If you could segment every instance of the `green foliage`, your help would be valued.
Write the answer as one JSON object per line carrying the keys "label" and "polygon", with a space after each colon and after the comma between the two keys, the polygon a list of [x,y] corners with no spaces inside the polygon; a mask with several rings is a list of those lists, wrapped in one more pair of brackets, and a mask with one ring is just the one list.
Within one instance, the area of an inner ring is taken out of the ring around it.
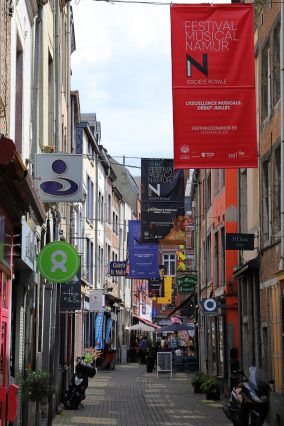
{"label": "green foliage", "polygon": [[102,351],[96,349],[92,347],[88,347],[90,348],[86,348],[84,353],[83,355],[83,359],[86,364],[88,364],[92,365],[94,361],[102,355]]}
{"label": "green foliage", "polygon": [[50,383],[50,374],[47,372],[42,370],[34,371],[30,370],[32,369],[27,369],[25,373],[25,377],[22,382],[23,397],[27,400],[39,402],[43,400],[46,397],[50,396],[54,391],[54,387]]}
{"label": "green foliage", "polygon": [[201,385],[201,390],[206,393],[217,393],[219,390],[219,384],[218,380],[214,377],[208,377]]}
{"label": "green foliage", "polygon": [[193,385],[198,383],[199,384],[201,385],[203,383],[209,378],[206,374],[201,372],[197,372],[193,378],[192,378],[191,382]]}

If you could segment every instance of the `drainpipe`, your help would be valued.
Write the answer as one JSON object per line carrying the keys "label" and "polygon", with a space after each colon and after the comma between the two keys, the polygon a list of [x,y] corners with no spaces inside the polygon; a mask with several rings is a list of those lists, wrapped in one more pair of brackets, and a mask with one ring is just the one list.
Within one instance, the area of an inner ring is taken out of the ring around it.
{"label": "drainpipe", "polygon": [[66,58],[67,80],[66,94],[67,112],[67,148],[68,152],[72,152],[71,147],[71,98],[70,94],[71,90],[71,77],[70,73],[71,69],[71,17],[71,8],[70,1],[68,1],[67,4],[67,30],[66,34],[67,40],[66,44],[67,44]]}
{"label": "drainpipe", "polygon": [[54,16],[55,38],[55,151],[58,152],[62,151],[61,130],[61,69],[61,45],[60,41],[61,29],[61,21],[60,0],[55,0],[55,12]]}
{"label": "drainpipe", "polygon": [[280,85],[281,107],[281,254],[279,268],[282,272],[284,269],[284,5],[281,1],[281,19],[280,42]]}
{"label": "drainpipe", "polygon": [[39,126],[39,80],[41,57],[41,45],[42,23],[42,17],[43,7],[42,3],[39,3],[38,8],[38,12],[35,23],[35,39],[34,62],[34,73],[33,96],[32,121],[32,147],[31,149],[32,163],[33,176],[35,172],[35,154],[38,152],[39,142],[38,130]]}

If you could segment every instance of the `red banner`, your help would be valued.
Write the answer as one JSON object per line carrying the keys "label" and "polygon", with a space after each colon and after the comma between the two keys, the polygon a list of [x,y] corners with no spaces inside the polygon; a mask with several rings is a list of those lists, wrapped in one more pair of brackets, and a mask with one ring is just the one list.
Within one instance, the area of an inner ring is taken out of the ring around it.
{"label": "red banner", "polygon": [[173,91],[174,160],[174,168],[226,168],[257,167],[256,111],[255,98],[254,37],[253,5],[233,4],[189,5],[177,4],[171,6],[172,77]]}

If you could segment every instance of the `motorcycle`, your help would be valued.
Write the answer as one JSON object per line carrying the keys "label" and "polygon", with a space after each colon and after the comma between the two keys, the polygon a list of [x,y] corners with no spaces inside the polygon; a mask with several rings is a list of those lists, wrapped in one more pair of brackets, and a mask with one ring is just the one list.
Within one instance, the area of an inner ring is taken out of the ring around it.
{"label": "motorcycle", "polygon": [[226,416],[230,419],[234,426],[262,426],[266,418],[269,408],[269,400],[272,389],[273,381],[271,380],[267,382],[263,381],[261,377],[261,371],[255,367],[249,367],[249,379],[243,371],[236,372],[241,375],[242,379],[239,384],[232,389],[229,403],[224,406],[223,410]]}
{"label": "motorcycle", "polygon": [[75,373],[72,378],[70,383],[69,388],[64,394],[63,402],[65,409],[73,410],[78,409],[79,405],[83,406],[82,405],[82,401],[86,398],[85,391],[88,386],[88,378],[94,377],[97,371],[95,366],[84,363],[84,359],[80,358],[77,363],[75,370]]}

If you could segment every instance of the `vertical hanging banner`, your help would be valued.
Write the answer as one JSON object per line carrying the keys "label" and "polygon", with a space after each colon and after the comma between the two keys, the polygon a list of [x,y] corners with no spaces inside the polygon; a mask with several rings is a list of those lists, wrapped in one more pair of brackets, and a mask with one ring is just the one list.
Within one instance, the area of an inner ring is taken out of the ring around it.
{"label": "vertical hanging banner", "polygon": [[155,278],[159,277],[159,263],[158,244],[140,244],[141,230],[141,222],[137,220],[128,221],[129,229],[129,267],[128,278],[135,279],[144,279]]}
{"label": "vertical hanging banner", "polygon": [[141,159],[141,242],[152,242],[178,243],[183,244],[185,240],[184,188],[184,174],[182,170],[174,170],[173,159]]}
{"label": "vertical hanging banner", "polygon": [[95,348],[98,349],[103,349],[103,328],[104,316],[104,312],[100,312],[98,313],[97,313],[95,321]]}
{"label": "vertical hanging banner", "polygon": [[224,168],[257,167],[256,110],[255,89],[254,42],[254,28],[253,5],[243,4],[219,4],[193,5],[173,4],[171,8],[172,83],[173,88],[174,168]]}

